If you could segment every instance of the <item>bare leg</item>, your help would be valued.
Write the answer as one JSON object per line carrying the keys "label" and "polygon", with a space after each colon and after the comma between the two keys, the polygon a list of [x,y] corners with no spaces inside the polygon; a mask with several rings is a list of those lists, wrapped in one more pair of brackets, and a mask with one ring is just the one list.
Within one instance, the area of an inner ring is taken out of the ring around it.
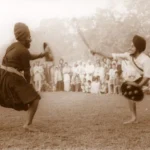
{"label": "bare leg", "polygon": [[35,83],[35,87],[36,91],[39,91],[39,86],[40,86],[39,84],[39,80],[36,80]]}
{"label": "bare leg", "polygon": [[42,80],[40,80],[39,83],[39,92],[41,92],[42,84]]}
{"label": "bare leg", "polygon": [[108,93],[111,94],[112,92],[112,88],[110,83],[108,83]]}
{"label": "bare leg", "polygon": [[23,128],[27,130],[31,130],[30,127],[30,126],[32,123],[33,119],[38,107],[39,102],[38,98],[37,100],[33,101],[28,110],[27,115],[27,120],[23,127]]}
{"label": "bare leg", "polygon": [[114,93],[113,91],[114,94],[118,94],[118,90],[116,85],[114,85],[114,90],[113,88]]}
{"label": "bare leg", "polygon": [[128,101],[129,105],[129,108],[131,112],[131,119],[128,121],[124,122],[124,124],[134,123],[137,122],[137,117],[136,106],[136,102],[135,102],[131,100]]}

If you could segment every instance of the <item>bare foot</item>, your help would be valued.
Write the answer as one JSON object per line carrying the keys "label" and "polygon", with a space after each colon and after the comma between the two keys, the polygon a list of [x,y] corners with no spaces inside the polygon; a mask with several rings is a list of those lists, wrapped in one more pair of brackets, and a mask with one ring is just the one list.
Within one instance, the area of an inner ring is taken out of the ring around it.
{"label": "bare foot", "polygon": [[39,132],[39,130],[31,127],[32,126],[26,125],[23,126],[23,127],[25,131],[30,132]]}
{"label": "bare foot", "polygon": [[133,123],[137,123],[139,122],[135,119],[137,118],[133,118],[133,119],[127,121],[123,123],[124,125]]}

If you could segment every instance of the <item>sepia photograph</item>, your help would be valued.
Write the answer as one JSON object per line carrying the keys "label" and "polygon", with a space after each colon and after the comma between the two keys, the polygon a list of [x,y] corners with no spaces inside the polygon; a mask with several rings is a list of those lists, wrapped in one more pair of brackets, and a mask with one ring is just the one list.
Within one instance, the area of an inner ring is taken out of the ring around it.
{"label": "sepia photograph", "polygon": [[150,1],[146,0],[0,0],[0,150],[150,150]]}

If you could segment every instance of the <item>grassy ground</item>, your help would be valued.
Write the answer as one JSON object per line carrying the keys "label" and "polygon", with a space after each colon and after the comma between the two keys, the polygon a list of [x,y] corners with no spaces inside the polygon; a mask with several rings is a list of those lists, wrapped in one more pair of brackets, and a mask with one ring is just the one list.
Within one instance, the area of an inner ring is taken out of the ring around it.
{"label": "grassy ground", "polygon": [[0,149],[7,150],[31,150],[49,149],[56,150],[123,150],[145,150],[150,149],[150,96],[146,96],[144,100],[138,104],[138,108],[139,124],[122,125],[123,121],[127,120],[129,116],[129,111],[127,105],[127,100],[121,96],[115,95],[101,95],[78,93],[70,93],[61,92],[59,93],[43,93],[42,95],[43,99],[40,101],[40,105],[37,113],[34,120],[33,125],[36,128],[40,129],[40,132],[34,133],[25,132],[22,128],[22,125],[25,119],[25,112],[18,112],[11,109],[7,109],[0,107]]}

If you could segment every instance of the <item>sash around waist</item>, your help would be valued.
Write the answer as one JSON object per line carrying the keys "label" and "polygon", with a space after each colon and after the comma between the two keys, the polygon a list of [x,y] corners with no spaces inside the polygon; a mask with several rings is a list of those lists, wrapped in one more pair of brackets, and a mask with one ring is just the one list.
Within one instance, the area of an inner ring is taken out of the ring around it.
{"label": "sash around waist", "polygon": [[0,68],[12,73],[14,73],[18,75],[23,77],[24,78],[23,74],[16,69],[12,67],[9,67],[2,65],[1,64]]}

